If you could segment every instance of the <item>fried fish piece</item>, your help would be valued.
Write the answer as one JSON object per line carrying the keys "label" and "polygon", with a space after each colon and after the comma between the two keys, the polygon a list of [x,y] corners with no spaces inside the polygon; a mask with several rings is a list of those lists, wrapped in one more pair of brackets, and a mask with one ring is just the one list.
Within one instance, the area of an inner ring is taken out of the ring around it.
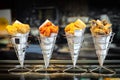
{"label": "fried fish piece", "polygon": [[66,26],[64,30],[66,30],[64,31],[70,34],[74,34],[75,30],[81,30],[85,28],[86,26],[86,24],[79,19],[75,20],[77,21],[71,23]]}
{"label": "fried fish piece", "polygon": [[112,33],[112,30],[111,25],[113,25],[109,23],[105,20],[102,21],[98,20],[93,20],[89,23],[91,23],[91,28],[90,29],[93,35],[108,35],[111,31]]}
{"label": "fried fish piece", "polygon": [[11,25],[8,25],[6,28],[6,29],[8,33],[9,34],[14,36],[15,35],[18,33],[17,30],[17,28]]}
{"label": "fried fish piece", "polygon": [[58,26],[56,26],[51,22],[49,21],[47,22],[43,25],[39,27],[40,34],[44,35],[42,36],[50,37],[51,33],[58,33],[58,28],[59,30]]}
{"label": "fried fish piece", "polygon": [[14,23],[13,26],[16,27],[18,32],[24,34],[30,31],[30,26],[27,24]]}

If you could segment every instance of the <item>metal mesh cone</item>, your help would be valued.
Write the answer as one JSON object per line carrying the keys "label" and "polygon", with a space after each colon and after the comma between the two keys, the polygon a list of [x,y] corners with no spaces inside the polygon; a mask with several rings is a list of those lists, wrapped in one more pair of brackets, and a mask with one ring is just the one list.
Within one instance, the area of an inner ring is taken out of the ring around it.
{"label": "metal mesh cone", "polygon": [[67,38],[68,44],[70,51],[73,64],[74,68],[76,65],[76,64],[79,54],[81,46],[81,43],[83,39],[83,31],[75,31],[75,36],[71,35],[68,35],[66,32],[66,36]]}
{"label": "metal mesh cone", "polygon": [[45,67],[47,68],[49,65],[49,61],[51,57],[54,47],[56,39],[57,34],[56,36],[56,34],[53,34],[49,37],[45,37],[41,35],[39,41],[40,41],[40,45],[42,50],[43,58],[44,56]]}
{"label": "metal mesh cone", "polygon": [[111,35],[107,35],[109,36],[101,36],[93,37],[95,47],[97,56],[98,56],[98,59],[100,66],[103,66],[103,64],[107,54],[108,48],[110,41],[110,39]]}
{"label": "metal mesh cone", "polygon": [[12,43],[16,52],[16,54],[20,63],[21,67],[23,67],[25,55],[26,46],[27,46],[28,33],[26,34],[17,34],[17,35],[12,37],[11,40]]}

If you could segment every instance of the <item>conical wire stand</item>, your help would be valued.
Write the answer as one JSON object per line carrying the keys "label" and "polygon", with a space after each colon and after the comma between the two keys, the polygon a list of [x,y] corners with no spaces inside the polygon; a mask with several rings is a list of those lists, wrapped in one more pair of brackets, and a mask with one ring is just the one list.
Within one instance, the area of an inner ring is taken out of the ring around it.
{"label": "conical wire stand", "polygon": [[28,65],[24,65],[25,52],[28,44],[27,45],[28,34],[22,34],[22,36],[11,36],[10,39],[11,43],[13,46],[17,57],[20,64],[21,65],[16,65],[15,68],[12,68],[8,70],[9,73],[14,74],[25,74],[32,71],[32,70],[28,68],[26,68],[30,66]]}
{"label": "conical wire stand", "polygon": [[[63,72],[66,73],[66,72],[69,73],[71,73],[68,71],[73,69],[75,74],[82,74],[87,72],[87,70],[82,68],[83,67],[76,66],[76,65],[78,58],[81,47],[84,37],[83,35],[84,31],[83,29],[83,31],[79,32],[81,31],[76,31],[77,36],[71,35],[67,35],[66,33],[66,37],[68,42],[68,47],[69,47],[72,60],[73,65],[72,66],[68,66],[68,68],[64,69]],[[82,35],[78,35],[77,32],[80,34]],[[72,71],[72,73],[73,73],[73,72]]]}
{"label": "conical wire stand", "polygon": [[52,73],[53,72],[53,73],[57,71],[53,71],[52,70],[54,66],[51,66],[49,65],[52,54],[54,47],[57,35],[58,34],[52,34],[52,36],[48,37],[42,36],[42,35],[39,37],[38,38],[39,43],[42,51],[44,62],[45,65],[41,66],[38,66],[40,67],[36,69],[35,67],[34,70],[36,72],[38,72],[48,74],[48,73]]}
{"label": "conical wire stand", "polygon": [[[111,76],[115,74],[116,72],[111,69],[109,69],[103,66],[103,64],[108,52],[109,46],[113,40],[114,34],[116,33],[112,33],[107,36],[102,36],[104,35],[99,36],[99,38],[97,38],[93,37],[94,42],[97,56],[98,56],[98,61],[100,66],[99,66],[94,69],[93,69],[89,71],[93,74],[95,74],[103,76]],[[103,41],[102,39],[103,37]]]}

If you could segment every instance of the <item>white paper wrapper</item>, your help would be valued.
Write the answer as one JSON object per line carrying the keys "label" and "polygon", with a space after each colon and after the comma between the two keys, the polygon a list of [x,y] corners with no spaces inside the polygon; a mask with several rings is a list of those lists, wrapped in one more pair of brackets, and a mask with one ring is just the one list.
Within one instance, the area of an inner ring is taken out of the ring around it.
{"label": "white paper wrapper", "polygon": [[13,23],[17,23],[22,24],[20,21],[17,20]]}
{"label": "white paper wrapper", "polygon": [[11,41],[14,47],[18,58],[21,65],[21,67],[23,67],[25,55],[25,51],[27,46],[28,34],[30,33],[23,34],[19,33],[17,34],[11,38]]}
{"label": "white paper wrapper", "polygon": [[14,45],[17,50],[24,49],[22,48],[26,47],[26,45],[28,38],[28,34],[30,33],[23,34],[19,33],[17,34],[11,38],[11,41],[13,45]]}
{"label": "white paper wrapper", "polygon": [[[51,57],[55,43],[56,39],[58,33],[51,33],[50,37],[46,37],[41,34],[40,35],[40,42],[39,40],[42,51],[42,52],[44,59],[46,69],[49,65],[49,61]],[[47,19],[39,28],[43,27],[43,26],[49,22],[52,23],[53,26],[55,26],[52,22]]]}
{"label": "white paper wrapper", "polygon": [[76,30],[74,35],[72,35],[68,33],[66,33],[67,40],[70,51],[73,64],[74,68],[76,65],[76,64],[80,50],[83,39],[83,36],[84,30]]}
{"label": "white paper wrapper", "polygon": [[101,67],[102,66],[103,66],[104,61],[107,55],[107,50],[96,50],[96,53],[98,57],[98,61]]}
{"label": "white paper wrapper", "polygon": [[111,34],[106,36],[101,36],[93,37],[94,45],[95,45],[96,53],[98,57],[98,59],[100,66],[103,66],[103,64],[107,54],[108,48],[110,41]]}
{"label": "white paper wrapper", "polygon": [[[50,22],[52,22],[47,19],[43,24],[39,26],[39,28],[44,26],[46,23]],[[53,24],[52,24],[52,25],[56,26]]]}
{"label": "white paper wrapper", "polygon": [[18,53],[18,59],[20,63],[21,67],[25,66],[24,65],[25,54],[25,50],[24,52],[22,51],[18,51],[19,55]]}
{"label": "white paper wrapper", "polygon": [[57,35],[56,33],[52,33],[50,37],[47,37],[40,35],[40,45],[42,50],[43,58],[44,56],[45,67],[46,69],[49,65],[49,61],[51,57],[54,47]]}

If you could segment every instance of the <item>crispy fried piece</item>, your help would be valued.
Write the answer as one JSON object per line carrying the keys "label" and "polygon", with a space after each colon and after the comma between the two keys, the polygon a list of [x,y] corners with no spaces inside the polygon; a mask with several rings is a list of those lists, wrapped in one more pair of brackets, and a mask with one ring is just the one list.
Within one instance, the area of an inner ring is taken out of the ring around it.
{"label": "crispy fried piece", "polygon": [[49,37],[51,32],[50,33],[50,28],[46,28],[46,31],[44,32],[44,36]]}
{"label": "crispy fried piece", "polygon": [[11,35],[15,35],[19,32],[17,32],[17,28],[11,25],[8,25],[6,28],[8,33]]}
{"label": "crispy fried piece", "polygon": [[30,31],[30,26],[27,24],[23,24],[19,22],[16,22],[11,25],[8,25],[6,28],[8,32],[10,35],[14,35],[18,33],[26,34],[26,33]]}
{"label": "crispy fried piece", "polygon": [[109,23],[105,20],[101,21],[99,20],[92,20],[91,23],[91,28],[90,29],[93,35],[106,35],[110,33],[111,31],[112,33],[112,30],[111,25],[113,25]]}
{"label": "crispy fried piece", "polygon": [[82,29],[86,27],[85,23],[84,23],[79,19],[75,21],[74,24],[77,28],[81,28]]}
{"label": "crispy fried piece", "polygon": [[41,34],[47,37],[50,37],[51,33],[58,33],[58,26],[53,25],[52,22],[47,22],[47,23],[43,25],[40,27],[39,28],[40,34]]}
{"label": "crispy fried piece", "polygon": [[25,24],[23,24],[21,29],[20,30],[21,33],[24,34],[30,31],[30,29],[29,25]]}
{"label": "crispy fried piece", "polygon": [[68,24],[65,28],[65,32],[66,32],[70,31],[73,26],[74,28],[74,23],[72,23]]}
{"label": "crispy fried piece", "polygon": [[99,34],[105,34],[105,31],[101,29],[96,29],[95,28],[94,33]]}
{"label": "crispy fried piece", "polygon": [[24,34],[30,31],[30,28],[28,24],[26,24],[14,23],[13,26],[16,27],[18,32]]}
{"label": "crispy fried piece", "polygon": [[50,26],[50,29],[51,33],[57,33],[58,31],[58,26]]}
{"label": "crispy fried piece", "polygon": [[46,31],[47,27],[42,27],[39,29],[41,34],[45,34],[43,33]]}
{"label": "crispy fried piece", "polygon": [[66,31],[64,32],[68,32],[70,34],[74,34],[75,30],[81,30],[85,28],[86,26],[82,21],[78,19],[79,20],[76,20],[73,24],[73,22],[67,25],[64,30]]}

